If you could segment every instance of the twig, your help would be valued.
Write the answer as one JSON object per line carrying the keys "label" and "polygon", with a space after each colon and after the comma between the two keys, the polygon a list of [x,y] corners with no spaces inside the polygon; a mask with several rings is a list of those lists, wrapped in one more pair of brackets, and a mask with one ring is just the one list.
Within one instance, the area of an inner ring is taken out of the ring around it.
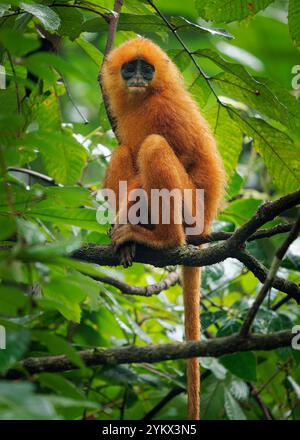
{"label": "twig", "polygon": [[266,279],[260,291],[248,313],[240,331],[240,335],[246,336],[249,332],[256,315],[268,292],[273,285],[276,274],[281,264],[283,258],[292,242],[297,238],[299,233],[300,227],[300,214],[297,220],[285,241],[283,243],[277,251],[273,260],[269,271]]}
{"label": "twig", "polygon": [[210,78],[202,69],[197,62],[193,54],[188,48],[180,36],[178,35],[177,30],[167,19],[161,12],[157,6],[150,0],[146,0],[149,4],[156,12],[164,22],[168,28],[172,33],[191,59],[196,68],[199,72],[202,77],[206,80],[208,85],[210,89],[214,95],[219,105],[224,106],[222,107],[227,107],[219,98],[212,85],[210,82]]}
{"label": "twig", "polygon": [[46,182],[49,184],[53,185],[57,185],[52,177],[46,175],[36,171],[24,168],[11,166],[6,169],[9,171],[17,172],[29,175]]}
{"label": "twig", "polygon": [[18,114],[21,114],[22,112],[22,106],[20,92],[19,85],[17,79],[16,73],[12,58],[10,53],[7,49],[7,54],[11,67],[13,75],[15,86],[16,93],[17,107]]}
{"label": "twig", "polygon": [[275,419],[270,410],[262,399],[254,386],[250,383],[248,383],[249,388],[251,392],[251,396],[255,399],[258,405],[262,411],[264,415],[266,420],[273,420]]}
{"label": "twig", "polygon": [[176,284],[179,282],[179,274],[176,272],[171,272],[166,278],[154,284],[145,286],[133,286],[121,281],[111,277],[93,277],[97,280],[111,285],[119,289],[122,293],[132,295],[149,297],[153,295],[157,295],[163,291]]}

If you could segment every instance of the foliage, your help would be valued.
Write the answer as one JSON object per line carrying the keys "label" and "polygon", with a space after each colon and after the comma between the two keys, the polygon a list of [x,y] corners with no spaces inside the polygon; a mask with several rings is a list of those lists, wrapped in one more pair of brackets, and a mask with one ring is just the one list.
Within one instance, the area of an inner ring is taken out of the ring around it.
{"label": "foliage", "polygon": [[[99,225],[95,215],[100,205],[93,193],[101,184],[110,155],[117,143],[107,121],[97,79],[107,37],[107,19],[113,8],[113,0],[70,1],[39,1],[0,0],[0,83],[3,87],[3,67],[6,73],[6,87],[0,89],[0,256],[0,324],[6,328],[7,348],[0,351],[0,418],[20,419],[143,418],[172,388],[185,386],[185,361],[87,368],[78,355],[79,349],[168,342],[183,338],[182,297],[179,285],[150,298],[121,295],[116,288],[93,278],[108,276],[133,284],[143,285],[156,282],[166,275],[167,271],[137,264],[128,270],[105,268],[72,260],[68,254],[86,243],[107,244],[106,226]],[[164,48],[183,72],[187,86],[215,131],[228,176],[227,205],[214,225],[216,230],[232,231],[250,218],[262,200],[276,197],[300,187],[300,113],[299,90],[291,90],[292,68],[299,59],[300,36],[299,31],[300,10],[298,1],[251,0],[209,1],[188,0],[181,2],[159,0],[154,2],[166,15],[191,50],[190,54],[183,50],[166,25],[146,1],[125,0],[116,37],[117,44],[137,34],[149,36]],[[205,358],[201,360],[204,377],[202,388],[202,418],[207,419],[265,419],[266,415],[256,396],[262,399],[274,418],[299,419],[300,355],[290,349],[281,349],[273,352],[228,354],[220,359]],[[204,269],[202,318],[203,337],[218,337],[235,333],[260,287],[253,275],[231,261]],[[7,371],[28,356],[40,356],[66,354],[79,369],[62,373],[41,373],[12,384],[6,376]],[[300,320],[300,311],[291,300],[275,312],[271,307],[284,296],[273,290],[267,303],[260,310],[255,321],[255,330],[263,333],[291,327]],[[283,239],[283,235],[250,243],[249,250],[268,267],[275,251]],[[185,418],[186,395],[180,393],[154,417],[169,419]],[[287,256],[282,273],[285,278],[300,282],[299,246],[296,242]],[[40,30],[60,50],[52,52],[44,39],[39,38]],[[48,175],[52,180],[18,171],[16,167]],[[191,54],[211,79],[205,79],[190,58]],[[292,209],[280,220],[291,221],[296,215]]]}

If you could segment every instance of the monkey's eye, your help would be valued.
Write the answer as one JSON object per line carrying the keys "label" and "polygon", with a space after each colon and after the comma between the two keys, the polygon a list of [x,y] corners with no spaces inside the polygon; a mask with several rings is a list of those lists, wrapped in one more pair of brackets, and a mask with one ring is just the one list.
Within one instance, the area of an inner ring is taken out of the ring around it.
{"label": "monkey's eye", "polygon": [[136,69],[136,65],[133,63],[127,63],[122,66],[121,72],[124,79],[128,79],[132,77],[135,73]]}
{"label": "monkey's eye", "polygon": [[142,73],[144,78],[150,80],[153,78],[154,74],[154,66],[153,66],[149,64],[143,64],[142,69]]}

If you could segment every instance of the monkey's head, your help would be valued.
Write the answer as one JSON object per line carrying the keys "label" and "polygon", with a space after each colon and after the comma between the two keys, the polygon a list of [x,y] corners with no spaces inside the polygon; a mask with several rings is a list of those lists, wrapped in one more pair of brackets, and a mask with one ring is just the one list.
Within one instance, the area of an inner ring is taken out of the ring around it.
{"label": "monkey's head", "polygon": [[123,97],[127,97],[132,100],[137,94],[139,99],[145,97],[154,92],[159,93],[167,87],[170,88],[170,78],[177,78],[177,83],[181,83],[181,76],[176,67],[165,53],[158,46],[148,39],[139,37],[123,44],[110,53],[104,65],[102,73],[102,82],[106,93],[114,108],[114,100],[119,100]]}

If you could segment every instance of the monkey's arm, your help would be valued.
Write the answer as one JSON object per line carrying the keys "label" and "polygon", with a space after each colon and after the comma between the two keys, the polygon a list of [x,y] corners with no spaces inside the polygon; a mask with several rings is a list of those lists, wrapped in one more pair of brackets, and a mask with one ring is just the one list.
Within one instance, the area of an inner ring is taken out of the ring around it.
{"label": "monkey's arm", "polygon": [[[130,150],[127,146],[123,145],[119,145],[113,153],[106,174],[104,182],[103,187],[114,191],[116,198],[116,210],[118,213],[121,208],[119,205],[119,181],[126,181],[128,188],[127,193],[132,189],[137,188],[139,183],[137,173],[134,166]],[[124,200],[125,205],[126,200]],[[123,202],[122,205],[123,208]]]}

